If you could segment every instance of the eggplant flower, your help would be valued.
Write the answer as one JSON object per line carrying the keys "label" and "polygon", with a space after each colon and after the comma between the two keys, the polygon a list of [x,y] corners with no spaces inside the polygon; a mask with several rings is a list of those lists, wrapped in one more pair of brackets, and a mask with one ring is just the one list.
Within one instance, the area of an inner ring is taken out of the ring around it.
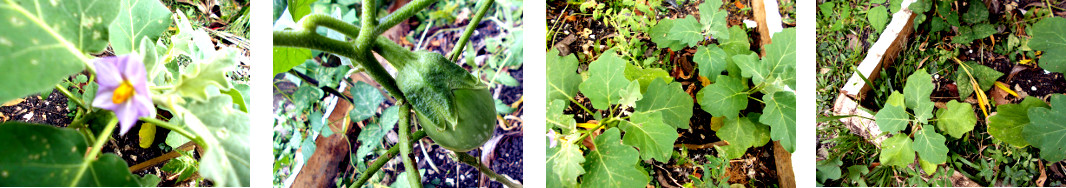
{"label": "eggplant flower", "polygon": [[120,127],[120,135],[123,135],[130,130],[140,117],[155,117],[155,109],[148,88],[146,74],[146,70],[144,64],[130,55],[123,56],[108,57],[100,59],[95,62],[96,70],[96,82],[99,86],[95,99],[93,101],[92,106],[113,111],[118,119]]}

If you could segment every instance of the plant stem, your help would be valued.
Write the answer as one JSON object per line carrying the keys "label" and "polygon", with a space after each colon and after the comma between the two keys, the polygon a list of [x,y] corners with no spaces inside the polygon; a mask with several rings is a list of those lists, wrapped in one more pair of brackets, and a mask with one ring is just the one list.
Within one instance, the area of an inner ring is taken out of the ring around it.
{"label": "plant stem", "polygon": [[484,16],[487,12],[489,8],[494,2],[494,0],[481,0],[479,9],[474,18],[472,18],[468,24],[466,29],[461,37],[458,42],[460,43],[454,46],[449,57],[449,60],[454,61],[458,58],[467,42],[473,32],[477,27]]}
{"label": "plant stem", "polygon": [[302,26],[304,30],[309,31],[315,31],[319,25],[336,31],[345,35],[353,39],[357,37],[360,31],[359,27],[335,18],[322,14],[316,14],[307,15],[296,24]]}
{"label": "plant stem", "polygon": [[[399,147],[391,147],[386,153],[382,155],[378,158],[369,166],[365,172],[362,172],[355,183],[348,188],[357,188],[362,187],[369,178],[374,174],[386,163],[396,155],[399,151]],[[410,140],[419,140],[425,137],[426,135],[424,131],[420,130],[415,132],[411,135],[412,139]]]}
{"label": "plant stem", "polygon": [[70,187],[77,186],[78,181],[79,182],[90,163],[96,160],[103,146],[110,137],[116,126],[118,122],[118,120],[115,116],[111,116],[110,120],[105,127],[101,134],[95,141],[96,141],[92,147],[89,154],[85,156],[82,162],[81,166],[74,177],[73,181],[71,182]]}
{"label": "plant stem", "polygon": [[198,145],[203,146],[207,146],[202,138],[191,133],[179,126],[171,124],[168,122],[153,118],[142,117],[140,120],[145,122],[154,124],[161,127],[168,129],[188,138],[193,141],[195,141]]}
{"label": "plant stem", "polygon": [[359,63],[373,79],[383,86],[387,91],[397,99],[404,99],[404,98],[395,81],[387,71],[373,58],[360,58],[363,56],[358,56],[355,48],[349,43],[328,38],[317,34],[312,31],[302,30],[304,31],[275,31],[273,35],[273,41],[275,46],[282,46],[297,47],[313,49],[322,51],[347,57],[352,59]]}
{"label": "plant stem", "polygon": [[399,123],[399,148],[401,155],[407,174],[409,185],[419,185],[416,187],[421,187],[421,177],[417,169],[417,163],[410,157],[411,147],[411,141],[409,138],[410,126],[412,125],[410,119],[410,105],[404,101],[399,101],[400,106],[399,111],[400,118]]}
{"label": "plant stem", "polygon": [[438,1],[439,0],[415,0],[410,2],[388,15],[381,19],[380,18],[379,25],[374,29],[373,35],[379,35],[392,27],[409,18],[417,14],[418,12],[423,10],[427,7]]}
{"label": "plant stem", "polygon": [[508,187],[515,188],[522,188],[521,184],[513,182],[508,178],[498,174],[491,170],[492,169],[479,162],[479,160],[469,154],[460,152],[456,152],[456,154],[461,162],[462,162],[477,168],[481,173],[485,174],[495,181],[502,183]]}
{"label": "plant stem", "polygon": [[360,24],[363,29],[359,31],[358,37],[355,40],[355,48],[360,58],[355,59],[368,59],[374,57],[361,56],[364,55],[369,55],[370,50],[373,40],[377,34],[374,33],[374,31],[377,27],[377,20],[375,19],[377,12],[376,0],[364,0],[362,4],[362,10],[361,14]]}
{"label": "plant stem", "polygon": [[65,88],[58,84],[55,84],[55,89],[59,91],[69,99],[67,100],[71,100],[81,107],[87,110],[92,111],[92,107],[88,105],[83,101],[79,98],[72,95],[72,93]]}

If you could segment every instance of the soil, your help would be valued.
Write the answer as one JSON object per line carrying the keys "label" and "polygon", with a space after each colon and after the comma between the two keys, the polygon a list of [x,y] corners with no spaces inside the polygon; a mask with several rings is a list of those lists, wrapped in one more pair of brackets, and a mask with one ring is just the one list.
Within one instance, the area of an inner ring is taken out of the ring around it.
{"label": "soil", "polygon": [[59,127],[66,127],[72,120],[68,115],[74,115],[67,108],[67,97],[58,91],[54,91],[45,98],[41,98],[40,95],[34,95],[21,99],[24,101],[8,106],[7,105],[0,107],[0,122],[9,121],[16,121],[51,125]]}

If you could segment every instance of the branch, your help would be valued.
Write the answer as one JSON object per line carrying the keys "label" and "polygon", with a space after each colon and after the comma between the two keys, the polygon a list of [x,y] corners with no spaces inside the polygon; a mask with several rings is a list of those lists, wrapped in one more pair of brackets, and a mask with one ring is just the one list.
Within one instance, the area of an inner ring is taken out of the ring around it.
{"label": "branch", "polygon": [[485,174],[495,181],[502,183],[508,187],[517,188],[522,188],[521,184],[513,182],[508,178],[504,176],[497,174],[488,167],[479,162],[476,158],[466,153],[460,152],[455,152],[461,162],[462,162],[475,167],[482,173]]}
{"label": "branch", "polygon": [[421,176],[417,169],[417,164],[410,156],[412,144],[409,138],[410,126],[412,126],[410,119],[410,106],[406,101],[401,101],[397,104],[400,104],[399,113],[400,117],[399,124],[399,148],[405,169],[408,173],[407,178],[408,176],[409,185],[419,185],[416,187],[421,187]]}
{"label": "branch", "polygon": [[473,32],[484,16],[489,8],[494,2],[494,0],[482,0],[480,4],[480,8],[474,18],[470,20],[465,31],[459,40],[459,44],[453,47],[449,60],[454,61],[458,58],[462,50],[467,43],[469,39]]}
{"label": "branch", "polygon": [[[370,177],[378,171],[381,167],[395,156],[399,151],[399,147],[391,147],[387,152],[378,158],[368,167],[367,171],[363,172],[357,179],[356,183],[352,184],[349,188],[359,188],[363,186]],[[425,137],[426,135],[424,131],[420,130],[415,132],[411,135],[412,139],[410,140],[419,140]]]}

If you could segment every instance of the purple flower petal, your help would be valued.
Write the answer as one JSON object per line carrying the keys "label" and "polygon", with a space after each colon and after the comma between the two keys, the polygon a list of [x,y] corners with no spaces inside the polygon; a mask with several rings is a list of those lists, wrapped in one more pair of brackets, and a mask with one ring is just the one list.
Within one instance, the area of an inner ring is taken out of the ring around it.
{"label": "purple flower petal", "polygon": [[[140,117],[155,117],[155,110],[148,87],[145,68],[142,62],[127,55],[121,56],[102,58],[96,62],[96,81],[99,86],[96,96],[93,101],[93,106],[113,111],[118,119],[120,127],[120,135],[124,135],[133,127]],[[131,96],[121,101],[115,101],[114,97],[116,88],[124,87],[122,82],[128,82],[133,88]]]}

